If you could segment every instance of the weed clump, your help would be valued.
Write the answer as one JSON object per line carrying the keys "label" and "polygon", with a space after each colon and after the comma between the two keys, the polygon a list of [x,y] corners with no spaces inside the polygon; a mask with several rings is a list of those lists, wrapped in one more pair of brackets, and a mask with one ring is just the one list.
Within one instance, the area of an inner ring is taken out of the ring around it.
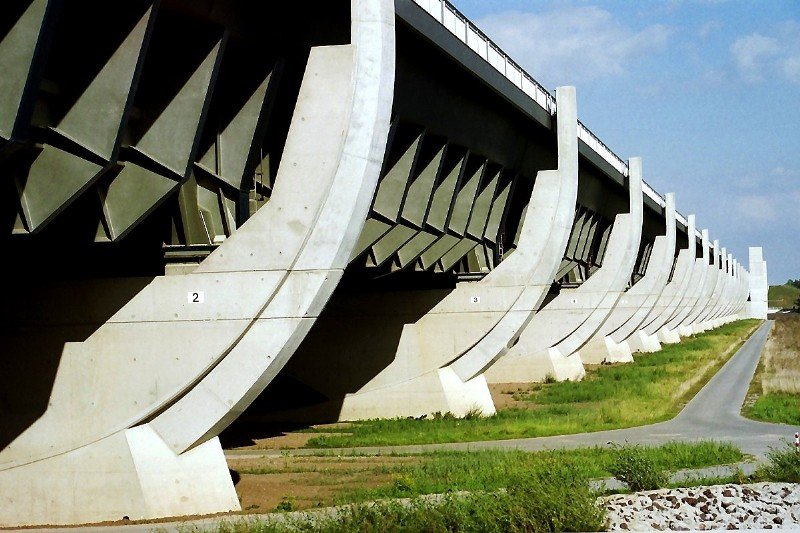
{"label": "weed clump", "polygon": [[657,464],[640,446],[628,445],[617,448],[610,470],[613,476],[628,486],[634,492],[659,489],[665,486],[669,480],[669,474]]}
{"label": "weed clump", "polygon": [[778,482],[800,483],[800,452],[796,451],[791,443],[785,441],[786,446],[779,448],[771,448],[767,454],[768,462],[756,470],[755,478]]}

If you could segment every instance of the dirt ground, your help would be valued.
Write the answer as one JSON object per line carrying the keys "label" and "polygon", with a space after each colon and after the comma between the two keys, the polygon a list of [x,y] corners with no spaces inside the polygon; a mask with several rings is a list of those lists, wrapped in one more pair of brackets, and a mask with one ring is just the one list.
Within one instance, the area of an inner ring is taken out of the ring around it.
{"label": "dirt ground", "polygon": [[402,465],[419,459],[414,457],[373,457],[355,456],[333,457],[298,457],[267,455],[261,458],[227,456],[243,512],[269,512],[277,509],[292,510],[335,505],[337,496],[356,489],[374,488],[392,483]]}
{"label": "dirt ground", "polygon": [[795,393],[800,393],[800,313],[781,313],[773,316],[775,323],[768,339],[764,354],[764,367],[761,382],[764,393],[776,392]]}

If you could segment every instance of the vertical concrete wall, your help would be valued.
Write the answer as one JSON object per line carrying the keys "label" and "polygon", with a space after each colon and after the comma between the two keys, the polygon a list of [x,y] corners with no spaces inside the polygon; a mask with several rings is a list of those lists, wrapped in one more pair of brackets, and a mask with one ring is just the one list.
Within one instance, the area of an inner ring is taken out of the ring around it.
{"label": "vertical concrete wall", "polygon": [[766,319],[768,303],[767,302],[769,287],[767,273],[767,264],[763,257],[762,247],[749,247],[749,277],[748,284],[749,300],[747,303],[746,316],[751,318]]}

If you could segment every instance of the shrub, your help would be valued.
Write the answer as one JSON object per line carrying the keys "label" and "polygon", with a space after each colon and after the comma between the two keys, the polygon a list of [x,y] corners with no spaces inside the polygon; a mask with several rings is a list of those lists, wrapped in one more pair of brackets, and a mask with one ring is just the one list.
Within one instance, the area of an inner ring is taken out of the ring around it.
{"label": "shrub", "polygon": [[668,472],[658,466],[652,458],[648,456],[640,446],[628,445],[617,448],[610,470],[613,476],[627,485],[634,492],[646,490],[654,490],[665,487],[669,480]]}
{"label": "shrub", "polygon": [[286,497],[283,497],[281,501],[277,505],[275,509],[276,511],[289,512],[296,510],[292,501]]}
{"label": "shrub", "polygon": [[800,483],[800,453],[795,450],[793,444],[785,441],[786,445],[780,448],[771,448],[767,454],[768,462],[757,469],[756,474],[757,478],[778,482]]}

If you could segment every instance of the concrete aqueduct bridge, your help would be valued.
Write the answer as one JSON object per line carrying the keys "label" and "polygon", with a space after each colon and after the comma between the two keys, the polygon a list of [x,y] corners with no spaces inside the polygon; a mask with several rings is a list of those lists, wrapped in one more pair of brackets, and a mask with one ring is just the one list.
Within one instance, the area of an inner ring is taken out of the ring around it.
{"label": "concrete aqueduct bridge", "polygon": [[351,0],[308,4],[178,0],[11,0],[0,6],[0,216],[9,285],[0,308],[0,525],[66,524],[221,512],[240,508],[217,436],[253,403],[265,418],[355,419],[494,409],[486,382],[580,378],[584,362],[630,361],[632,354],[744,316],[766,315],[766,267],[759,249],[750,251],[752,275],[675,208],[675,197],[658,195],[645,181],[642,160],[622,161],[577,120],[576,90],[565,86],[549,94],[450,5],[434,0]]}

